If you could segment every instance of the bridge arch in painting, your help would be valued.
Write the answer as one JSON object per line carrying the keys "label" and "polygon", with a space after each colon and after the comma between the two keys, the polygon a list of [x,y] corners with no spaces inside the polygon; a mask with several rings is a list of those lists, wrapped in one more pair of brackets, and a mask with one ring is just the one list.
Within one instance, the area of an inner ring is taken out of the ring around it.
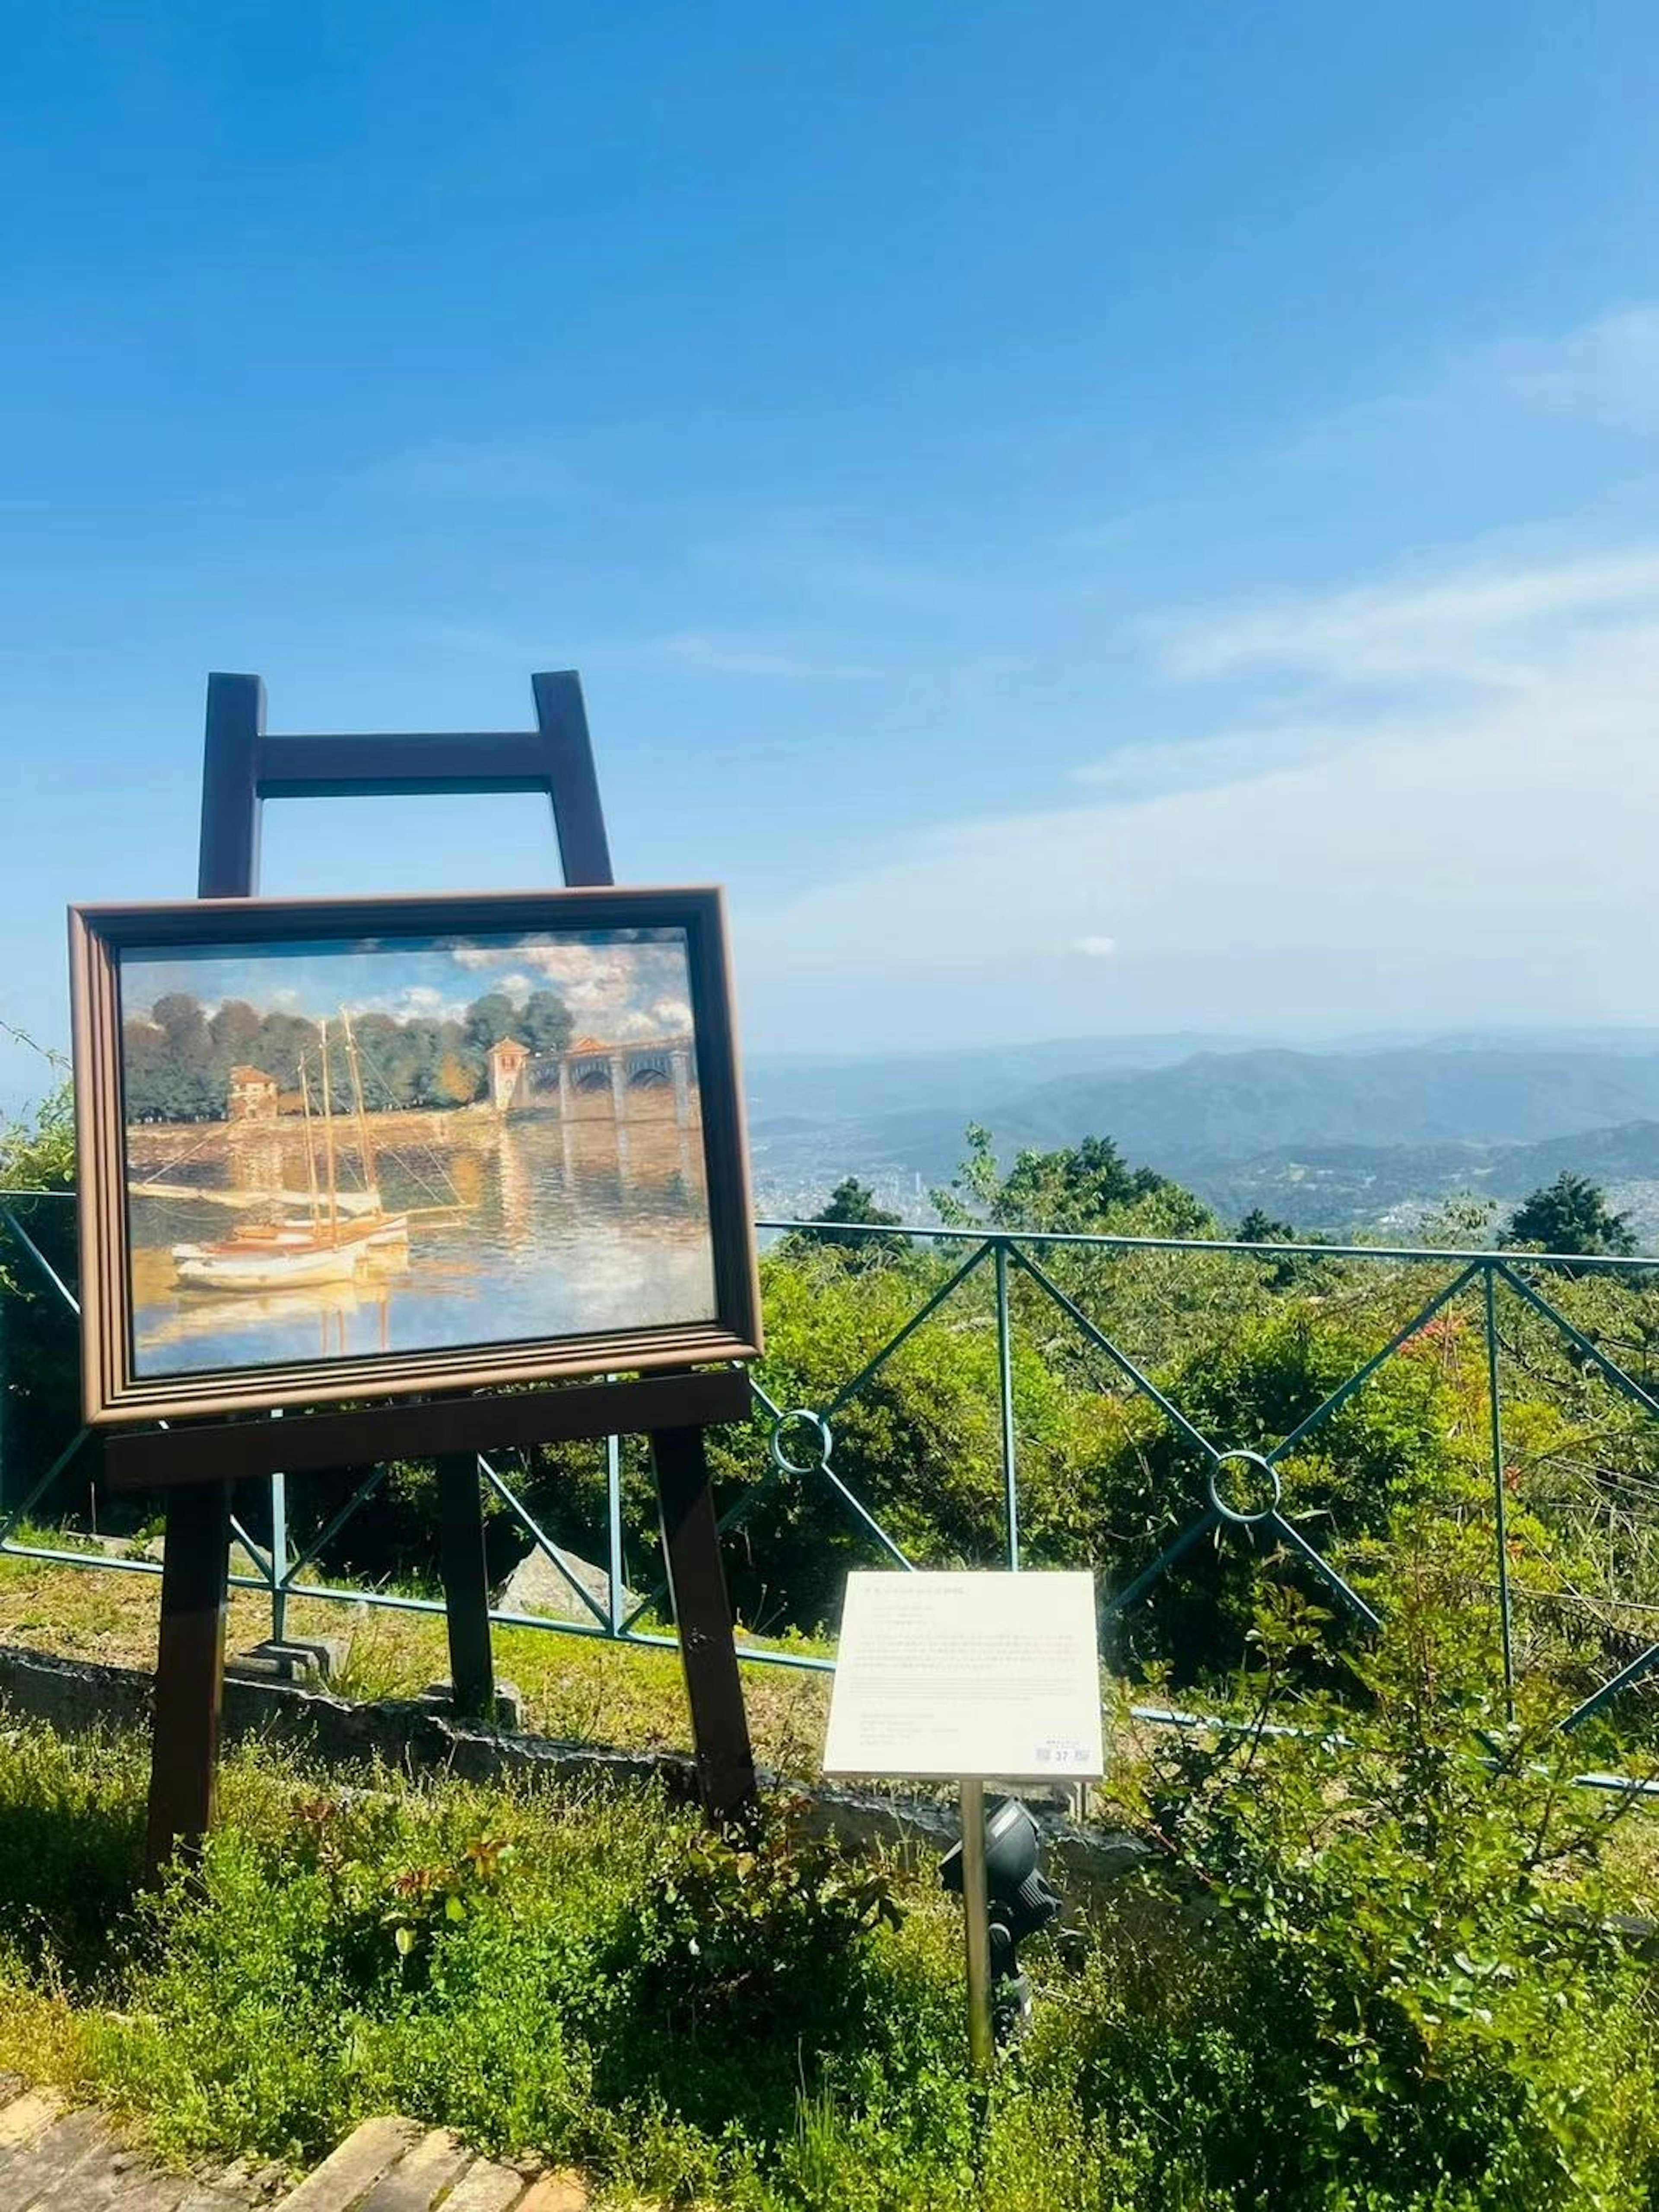
{"label": "bridge arch in painting", "polygon": [[584,1099],[594,1094],[608,1094],[610,1116],[620,1123],[630,1116],[629,1093],[639,1095],[641,1107],[654,1094],[672,1091],[677,1126],[687,1128],[695,1118],[696,1060],[690,1034],[636,1044],[604,1042],[583,1036],[562,1052],[534,1054],[514,1038],[500,1039],[489,1054],[489,1097],[498,1115],[556,1107],[563,1119],[589,1118]]}

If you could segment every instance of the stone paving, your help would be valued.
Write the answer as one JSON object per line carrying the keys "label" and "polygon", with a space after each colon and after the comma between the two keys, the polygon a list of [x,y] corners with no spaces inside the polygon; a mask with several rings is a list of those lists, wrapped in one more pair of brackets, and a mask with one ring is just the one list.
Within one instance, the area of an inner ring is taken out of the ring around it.
{"label": "stone paving", "polygon": [[125,2144],[105,2116],[91,2108],[70,2109],[52,2090],[26,2089],[17,2078],[0,2076],[0,2212],[588,2212],[589,2197],[575,2176],[531,2172],[478,2157],[447,2132],[392,2116],[366,2122],[309,2176],[282,2194],[276,2169],[251,2170],[243,2163],[210,2179],[167,2172]]}

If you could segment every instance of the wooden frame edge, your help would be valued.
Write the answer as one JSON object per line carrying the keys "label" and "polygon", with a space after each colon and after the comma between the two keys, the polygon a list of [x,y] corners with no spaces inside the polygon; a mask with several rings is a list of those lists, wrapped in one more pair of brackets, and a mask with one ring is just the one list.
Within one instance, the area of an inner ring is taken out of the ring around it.
{"label": "wooden frame edge", "polygon": [[[356,1399],[582,1381],[621,1370],[653,1371],[759,1358],[764,1346],[726,903],[718,886],[573,886],[541,891],[268,901],[244,898],[70,907],[69,916],[78,1161],[82,1413],[88,1425],[104,1432],[144,1419],[191,1419],[270,1407],[341,1407]],[[581,928],[582,921],[551,918],[564,906],[640,919],[595,920],[587,927],[679,927],[686,931],[705,1173],[709,1189],[708,1237],[717,1311],[713,1320],[574,1337],[519,1340],[404,1353],[141,1377],[133,1370],[127,1167],[119,1033],[118,955],[131,944],[214,943],[213,922],[222,921],[226,944],[258,940],[263,921],[281,920],[280,937],[328,921],[390,935],[536,928]],[[665,922],[644,916],[679,907]]]}

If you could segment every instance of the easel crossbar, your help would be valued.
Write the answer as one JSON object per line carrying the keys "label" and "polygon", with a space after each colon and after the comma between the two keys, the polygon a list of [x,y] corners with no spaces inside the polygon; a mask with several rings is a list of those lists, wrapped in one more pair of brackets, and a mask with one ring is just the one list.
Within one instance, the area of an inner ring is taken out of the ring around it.
{"label": "easel crossbar", "polygon": [[748,1419],[752,1400],[745,1372],[726,1368],[530,1392],[507,1393],[288,1416],[280,1422],[251,1419],[110,1436],[106,1463],[112,1489],[122,1492],[187,1487],[281,1472],[293,1474],[400,1459],[427,1459],[456,1451],[498,1449],[727,1423]]}

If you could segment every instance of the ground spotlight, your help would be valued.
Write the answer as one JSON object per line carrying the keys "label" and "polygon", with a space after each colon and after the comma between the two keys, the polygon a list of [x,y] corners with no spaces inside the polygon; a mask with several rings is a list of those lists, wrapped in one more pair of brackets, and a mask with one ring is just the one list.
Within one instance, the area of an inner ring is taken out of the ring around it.
{"label": "ground spotlight", "polygon": [[[985,1853],[988,1909],[993,2022],[996,2040],[1005,2043],[1023,2031],[1032,2010],[1029,1978],[1018,1969],[1018,1943],[1048,1925],[1062,1911],[1063,1900],[1038,1869],[1040,1838],[1036,1821],[1019,1799],[1008,1797],[995,1802],[985,1816]],[[940,1861],[940,1877],[946,1889],[958,1895],[963,1892],[963,1850],[959,1842]]]}

